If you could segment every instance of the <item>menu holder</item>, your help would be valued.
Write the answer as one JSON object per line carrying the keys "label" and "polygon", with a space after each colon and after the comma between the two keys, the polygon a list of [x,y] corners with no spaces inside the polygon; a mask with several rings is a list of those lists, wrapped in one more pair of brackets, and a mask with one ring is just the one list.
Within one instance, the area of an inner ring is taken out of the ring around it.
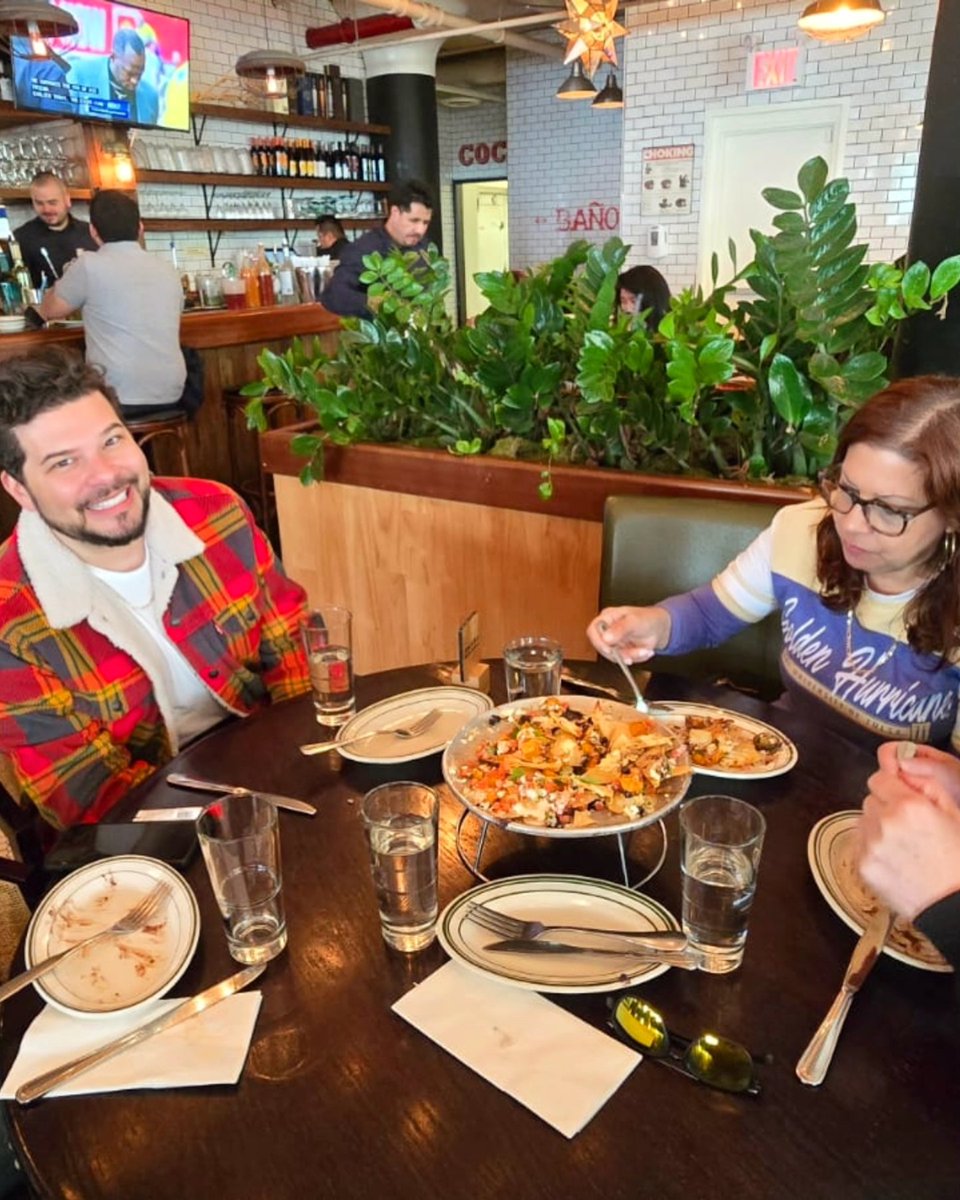
{"label": "menu holder", "polygon": [[488,665],[479,659],[480,634],[478,613],[473,611],[462,623],[458,629],[458,655],[459,667],[452,672],[452,681],[474,688],[488,694],[490,689],[490,674]]}

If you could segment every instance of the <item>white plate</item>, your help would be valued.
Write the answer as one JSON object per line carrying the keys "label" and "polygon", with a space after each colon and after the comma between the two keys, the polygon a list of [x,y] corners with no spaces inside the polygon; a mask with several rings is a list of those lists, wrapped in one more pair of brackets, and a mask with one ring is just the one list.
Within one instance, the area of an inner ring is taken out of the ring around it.
{"label": "white plate", "polygon": [[446,686],[420,689],[383,700],[364,709],[342,726],[337,736],[343,740],[382,728],[410,725],[432,709],[440,708],[440,716],[424,733],[414,739],[402,740],[386,734],[338,751],[343,757],[360,763],[397,764],[419,759],[442,750],[466,723],[494,707],[490,697],[474,688]]}
{"label": "white plate", "polygon": [[64,1012],[83,1017],[107,1016],[142,1008],[166,993],[182,975],[195,952],[200,930],[200,916],[195,896],[182,877],[170,865],[147,856],[127,855],[98,860],[83,867],[61,880],[44,898],[30,922],[25,943],[25,959],[28,967],[113,924],[160,881],[170,882],[172,893],[158,922],[138,932],[101,941],[87,951],[81,951],[33,984],[43,999]]}
{"label": "white plate", "polygon": [[[467,798],[462,791],[455,771],[475,758],[477,740],[490,739],[493,726],[500,719],[510,720],[515,713],[541,706],[548,697],[536,697],[506,703],[477,718],[459,732],[445,752],[442,765],[444,780],[457,799],[481,820],[494,824],[508,831],[541,837],[564,839],[602,836],[633,831],[655,823],[679,804],[689,787],[691,774],[675,776],[664,781],[656,794],[663,801],[656,811],[637,817],[629,817],[604,813],[596,814],[594,825],[556,827],[520,820],[505,820]],[[577,713],[589,713],[597,709],[621,721],[636,721],[639,715],[634,707],[625,703],[590,696],[564,695],[555,698]]]}
{"label": "white plate", "polygon": [[664,709],[679,716],[699,716],[707,718],[722,718],[734,720],[737,725],[753,734],[770,733],[782,740],[783,746],[770,763],[752,768],[739,768],[707,767],[692,763],[693,773],[707,777],[766,779],[785,774],[795,766],[798,760],[798,753],[795,745],[780,730],[764,722],[735,711],[709,705],[689,702],[652,700],[654,707]]}
{"label": "white plate", "polygon": [[[812,829],[808,839],[808,859],[813,876],[824,898],[836,914],[855,932],[862,933],[869,919],[877,910],[879,903],[860,878],[856,865],[856,823],[861,813],[855,810],[834,813],[820,820]],[[947,973],[953,970],[928,939],[910,924],[897,918],[882,952],[905,964],[928,970]]]}
{"label": "white plate", "polygon": [[679,930],[679,923],[665,907],[648,897],[616,884],[578,876],[542,874],[507,878],[478,886],[457,897],[440,915],[437,934],[446,952],[466,967],[483,975],[526,990],[562,993],[605,992],[652,980],[670,968],[663,964],[642,964],[629,955],[561,955],[489,952],[484,948],[501,937],[468,919],[469,906],[479,901],[513,917],[541,920],[544,924],[570,924],[637,932],[648,930]]}

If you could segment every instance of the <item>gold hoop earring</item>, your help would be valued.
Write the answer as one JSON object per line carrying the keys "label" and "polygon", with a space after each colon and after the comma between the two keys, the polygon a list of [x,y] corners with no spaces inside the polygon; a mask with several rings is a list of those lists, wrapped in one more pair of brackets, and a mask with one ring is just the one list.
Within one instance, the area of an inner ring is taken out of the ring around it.
{"label": "gold hoop earring", "polygon": [[941,570],[945,569],[952,561],[956,555],[957,549],[957,534],[955,530],[949,529],[944,533],[941,551]]}

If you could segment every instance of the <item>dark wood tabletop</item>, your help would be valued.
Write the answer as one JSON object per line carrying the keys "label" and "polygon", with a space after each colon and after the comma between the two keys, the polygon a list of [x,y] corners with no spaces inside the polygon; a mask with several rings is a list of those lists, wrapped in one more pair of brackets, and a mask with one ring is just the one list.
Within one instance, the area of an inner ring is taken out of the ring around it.
{"label": "dark wood tabletop", "polygon": [[[671,970],[642,989],[675,1030],[691,1036],[709,1027],[768,1055],[760,1097],[730,1096],[644,1061],[580,1134],[569,1141],[389,1011],[394,1000],[446,961],[439,944],[413,957],[388,950],[381,938],[357,801],[367,788],[387,778],[440,779],[439,756],[398,768],[369,768],[330,756],[305,759],[295,747],[318,736],[308,698],[218,730],[180,755],[174,769],[312,800],[321,810],[315,819],[282,812],[283,876],[290,945],[261,980],[264,999],[245,1069],[237,1086],[134,1092],[56,1099],[7,1110],[32,1183],[41,1196],[99,1200],[445,1198],[719,1200],[897,1200],[960,1196],[960,1014],[953,979],[882,958],[853,1005],[825,1084],[815,1089],[799,1083],[795,1063],[837,991],[856,938],[823,901],[807,864],[806,837],[820,816],[859,805],[873,757],[839,736],[738,694],[660,678],[651,695],[713,700],[772,720],[799,745],[800,762],[789,774],[765,781],[694,780],[694,789],[740,794],[763,809],[768,826],[744,964],[729,977]],[[620,880],[614,838],[558,841],[493,832],[483,859],[488,875],[561,869]],[[186,872],[199,900],[204,925],[197,954],[174,992],[187,996],[232,972],[223,931],[200,859]],[[448,796],[442,811],[441,906],[472,885],[453,845],[459,806]],[[10,1001],[3,1014],[2,1066],[5,1072],[40,1001],[29,988]],[[438,681],[419,667],[359,679],[360,704]],[[667,819],[670,847],[664,867],[644,890],[678,914],[680,892],[675,814]],[[197,800],[155,779],[130,798],[128,807],[182,805]],[[567,1009],[602,1027],[607,1012],[603,995],[555,998]],[[643,834],[630,845],[639,871],[651,847]]]}

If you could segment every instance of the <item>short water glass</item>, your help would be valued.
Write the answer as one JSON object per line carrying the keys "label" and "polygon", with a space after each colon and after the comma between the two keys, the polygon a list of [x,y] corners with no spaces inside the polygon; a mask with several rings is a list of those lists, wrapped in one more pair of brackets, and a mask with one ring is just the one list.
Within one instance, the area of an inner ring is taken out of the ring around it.
{"label": "short water glass", "polygon": [[334,727],[344,724],[355,712],[355,699],[352,660],[352,616],[349,610],[333,604],[324,604],[306,614],[301,624],[301,634],[308,663],[312,688],[316,720],[320,724]]}
{"label": "short water glass", "polygon": [[379,908],[382,935],[387,944],[400,951],[413,952],[429,946],[435,938],[438,909],[438,830],[439,798],[434,790],[419,783],[402,781],[380,785],[365,795],[361,810],[369,849],[371,870]]}
{"label": "short water glass", "polygon": [[507,696],[509,701],[542,696],[556,695],[560,692],[563,651],[560,643],[550,638],[541,636],[523,636],[505,645],[503,652]]}
{"label": "short water glass", "polygon": [[723,795],[706,795],[689,800],[680,810],[680,851],[682,882],[682,926],[691,944],[705,955],[701,969],[713,973],[725,973],[736,969],[742,963],[747,935],[748,920],[754,897],[766,822],[759,810],[741,800]]}
{"label": "short water glass", "polygon": [[273,804],[255,793],[223,796],[207,806],[197,821],[199,841],[215,897],[223,918],[230,955],[237,961],[250,964],[266,962],[277,956],[286,946],[287,935],[282,896],[279,827],[277,809]]}

